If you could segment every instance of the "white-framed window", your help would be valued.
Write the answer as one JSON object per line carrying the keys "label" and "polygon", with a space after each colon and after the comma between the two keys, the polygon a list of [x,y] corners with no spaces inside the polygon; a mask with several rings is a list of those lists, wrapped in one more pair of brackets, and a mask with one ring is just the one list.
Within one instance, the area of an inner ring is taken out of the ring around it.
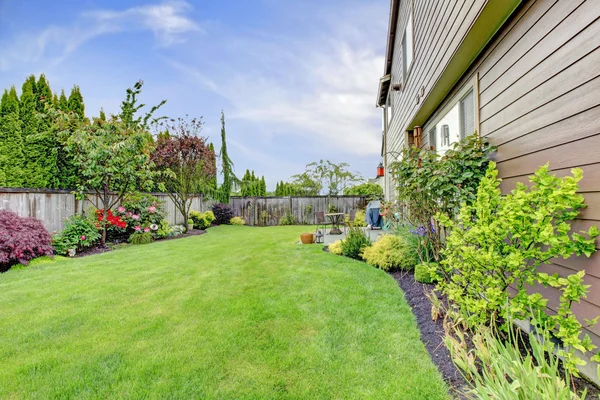
{"label": "white-framed window", "polygon": [[406,81],[411,69],[414,59],[414,26],[413,19],[412,0],[411,3],[411,8],[409,12],[408,20],[406,25],[402,40],[402,52],[403,74],[403,80]]}
{"label": "white-framed window", "polygon": [[445,154],[448,150],[453,148],[454,144],[468,136],[474,134],[477,129],[478,123],[476,112],[478,108],[477,100],[478,96],[476,95],[478,91],[477,78],[476,77],[461,89],[442,110],[433,116],[432,119],[425,124],[424,133],[428,136],[429,146],[441,155]]}

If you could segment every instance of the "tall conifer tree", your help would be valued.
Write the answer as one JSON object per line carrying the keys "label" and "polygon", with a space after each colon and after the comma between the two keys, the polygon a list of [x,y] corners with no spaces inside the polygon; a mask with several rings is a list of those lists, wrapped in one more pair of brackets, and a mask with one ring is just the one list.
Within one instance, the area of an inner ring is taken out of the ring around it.
{"label": "tall conifer tree", "polygon": [[79,86],[75,85],[72,89],[68,99],[68,110],[73,112],[77,114],[81,119],[85,119],[85,108],[82,94],[81,94]]}
{"label": "tall conifer tree", "polygon": [[5,90],[0,102],[0,186],[17,187],[21,187],[23,182],[23,173],[24,159],[23,150],[22,131],[19,112],[19,99],[14,85],[9,92]]}

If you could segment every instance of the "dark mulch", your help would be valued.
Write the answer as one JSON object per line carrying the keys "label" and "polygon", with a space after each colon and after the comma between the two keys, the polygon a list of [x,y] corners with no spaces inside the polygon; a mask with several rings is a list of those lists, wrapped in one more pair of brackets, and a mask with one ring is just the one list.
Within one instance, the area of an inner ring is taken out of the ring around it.
{"label": "dark mulch", "polygon": [[405,294],[405,297],[415,316],[420,330],[422,339],[435,364],[455,397],[459,399],[466,398],[461,394],[467,386],[467,383],[451,360],[450,353],[443,342],[444,332],[442,318],[433,321],[431,317],[431,304],[425,293],[431,292],[436,285],[430,284],[423,284],[416,281],[412,272],[393,272],[392,275],[399,285]]}
{"label": "dark mulch", "polygon": [[[110,243],[106,246],[98,245],[93,247],[87,248],[77,253],[75,257],[84,257],[97,254],[108,252],[113,250],[112,245],[119,245],[128,243],[126,240],[117,240],[116,242]],[[178,236],[169,237],[155,240],[155,242],[167,241],[169,240],[180,239],[193,236],[197,236],[205,234],[206,230],[195,229]]]}

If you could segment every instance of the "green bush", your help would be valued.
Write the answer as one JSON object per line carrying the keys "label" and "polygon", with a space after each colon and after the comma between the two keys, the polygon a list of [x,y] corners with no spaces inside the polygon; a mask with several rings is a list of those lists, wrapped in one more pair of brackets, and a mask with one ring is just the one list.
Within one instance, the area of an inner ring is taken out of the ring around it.
{"label": "green bush", "polygon": [[213,212],[214,211],[208,210],[204,213],[204,217],[207,222],[209,225],[209,226],[214,222],[216,218]]}
{"label": "green bush", "polygon": [[190,211],[190,218],[193,222],[195,228],[198,229],[204,230],[210,227],[211,224],[215,219],[214,215],[212,211],[207,211],[203,213],[198,211]]}
{"label": "green bush", "polygon": [[139,233],[135,233],[129,236],[128,242],[135,245],[139,245],[148,244],[153,242],[153,237],[151,233],[149,232],[143,232]]}
{"label": "green bush", "polygon": [[436,283],[439,279],[439,275],[438,271],[439,265],[436,263],[420,263],[415,266],[414,277],[416,281],[421,283],[428,284]]}
{"label": "green bush", "polygon": [[159,238],[165,238],[171,236],[173,232],[173,228],[172,228],[167,220],[162,220],[159,225],[159,227],[157,231],[156,232],[156,236]]}
{"label": "green bush", "polygon": [[348,235],[346,239],[342,241],[342,254],[345,256],[356,259],[361,259],[361,255],[366,247],[371,246],[371,241],[361,229],[356,227],[351,227],[349,231]]}
{"label": "green bush", "polygon": [[368,201],[375,200],[383,200],[384,196],[383,189],[380,185],[373,183],[368,182],[348,188],[344,189],[344,195],[367,196]]}
{"label": "green bush", "polygon": [[[367,226],[366,219],[366,211],[364,210],[357,210],[354,221],[351,226],[358,227],[365,227]],[[349,223],[349,215],[346,215],[345,218],[346,223]]]}
{"label": "green bush", "polygon": [[336,255],[342,255],[342,243],[341,239],[330,244],[328,247],[329,252]]}
{"label": "green bush", "polygon": [[52,245],[54,248],[56,253],[62,255],[67,254],[69,249],[76,248],[78,251],[84,248],[93,246],[96,242],[100,240],[101,236],[95,224],[87,218],[81,215],[74,215],[66,220],[64,228],[60,233],[53,235],[53,240]]}
{"label": "green bush", "polygon": [[[476,200],[471,204],[463,204],[456,222],[441,213],[437,217],[451,232],[447,237],[446,249],[442,253],[445,258],[441,264],[448,278],[440,287],[460,309],[467,323],[474,326],[500,318],[505,321],[530,319],[533,325],[551,331],[563,344],[558,351],[568,369],[584,362],[573,353],[578,350],[584,353],[595,348],[589,336],[582,336],[583,327],[570,306],[586,297],[589,286],[583,284],[584,270],[566,277],[538,272],[537,268],[555,257],[568,258],[573,255],[585,255],[589,258],[595,251],[595,240],[600,234],[598,227],[591,227],[587,232],[571,233],[571,221],[577,217],[580,209],[584,207],[584,196],[578,193],[583,174],[580,169],[572,169],[573,176],[559,178],[550,174],[548,164],[542,167],[530,178],[531,188],[520,182],[509,195],[501,196],[495,163],[490,163],[485,178],[481,181]],[[555,315],[547,315],[547,300],[539,292],[527,290],[537,284],[554,287],[560,292],[560,298]],[[586,321],[586,326],[592,326],[596,321]],[[509,294],[508,287],[515,289]]]}
{"label": "green bush", "polygon": [[232,218],[230,223],[233,225],[245,225],[245,220],[243,218],[239,217],[236,217]]}
{"label": "green bush", "polygon": [[415,252],[410,246],[405,237],[392,235],[382,235],[374,242],[372,246],[364,248],[362,257],[368,264],[386,271],[393,269],[398,269],[409,270],[413,268],[418,261]]}
{"label": "green bush", "polygon": [[280,218],[279,224],[282,225],[297,225],[298,223],[297,219],[293,216],[293,214],[288,211],[284,216]]}

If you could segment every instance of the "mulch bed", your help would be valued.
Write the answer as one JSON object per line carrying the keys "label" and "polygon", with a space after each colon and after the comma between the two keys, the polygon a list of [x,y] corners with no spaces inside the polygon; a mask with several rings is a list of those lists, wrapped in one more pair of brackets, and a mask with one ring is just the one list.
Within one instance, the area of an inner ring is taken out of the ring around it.
{"label": "mulch bed", "polygon": [[[80,252],[78,252],[74,258],[84,257],[97,254],[108,252],[113,250],[110,244],[114,244],[118,245],[127,243],[126,239],[114,243],[110,243],[106,246],[99,245],[85,249]],[[194,229],[181,235],[159,239],[157,239],[153,242],[159,242],[171,240],[180,239],[193,236],[197,236],[205,234],[206,230]]]}
{"label": "mulch bed", "polygon": [[443,342],[444,333],[442,317],[433,322],[431,315],[431,304],[425,293],[431,292],[436,286],[432,284],[423,284],[416,281],[412,272],[393,272],[392,275],[399,285],[405,294],[405,297],[416,318],[418,326],[421,332],[421,338],[430,354],[432,359],[440,372],[455,398],[466,398],[462,393],[467,386],[467,383],[451,359],[450,353]]}
{"label": "mulch bed", "polygon": [[[421,333],[421,337],[427,349],[455,398],[466,399],[463,392],[468,388],[468,384],[452,361],[448,350],[443,342],[444,333],[443,324],[443,317],[434,322],[431,317],[431,303],[425,294],[434,290],[435,284],[423,284],[416,281],[412,272],[393,272],[392,275],[405,294],[405,298],[412,309]],[[573,383],[578,393],[587,388],[587,398],[598,398],[600,390],[595,384],[584,378],[574,378]],[[521,345],[521,353],[530,352],[527,335],[523,335]],[[438,294],[439,298],[445,302],[444,297]],[[472,343],[467,343],[468,347],[472,349]]]}

